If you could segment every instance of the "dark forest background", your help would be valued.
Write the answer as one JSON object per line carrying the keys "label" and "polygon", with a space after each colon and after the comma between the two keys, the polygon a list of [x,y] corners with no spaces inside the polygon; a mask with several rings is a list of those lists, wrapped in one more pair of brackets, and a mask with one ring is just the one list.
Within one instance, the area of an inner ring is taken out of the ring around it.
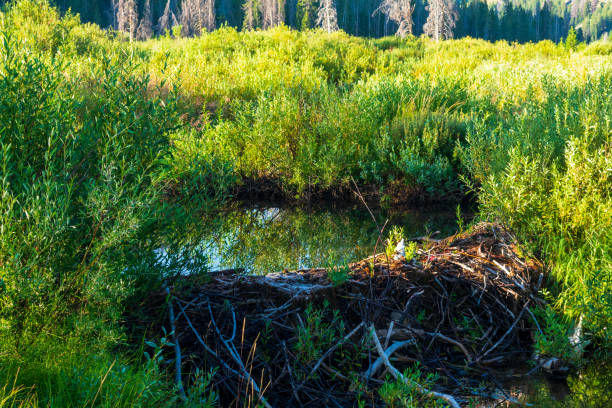
{"label": "dark forest background", "polygon": [[[492,1],[472,0],[457,0],[456,5],[459,16],[454,32],[455,39],[468,36],[492,41],[501,40],[524,42],[548,39],[557,42],[566,37],[570,28],[574,26],[579,41],[592,41],[603,38],[607,38],[612,30],[612,1],[606,0],[496,0]],[[394,34],[397,27],[382,14],[372,15],[380,5],[381,0],[335,0],[339,27],[347,33],[358,36],[379,37]],[[83,21],[96,23],[104,27],[112,27],[113,21],[112,0],[53,0],[62,11],[70,10],[81,15]],[[314,27],[314,18],[303,18],[309,9],[312,16],[318,5],[318,0],[279,0],[284,8],[284,19],[287,26],[298,29],[310,28]],[[216,28],[225,24],[241,29],[244,21],[244,4],[246,0],[214,0]],[[176,15],[180,15],[182,0],[150,0],[153,23],[157,22],[169,2]],[[414,35],[423,34],[423,25],[427,17],[427,0],[414,0]],[[142,13],[146,0],[135,0]]]}

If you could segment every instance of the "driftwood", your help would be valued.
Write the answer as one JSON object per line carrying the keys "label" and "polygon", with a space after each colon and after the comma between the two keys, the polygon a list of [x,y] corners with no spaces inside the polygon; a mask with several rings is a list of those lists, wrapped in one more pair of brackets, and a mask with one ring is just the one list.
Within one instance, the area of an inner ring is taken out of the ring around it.
{"label": "driftwood", "polygon": [[[536,293],[541,281],[541,266],[535,261],[522,258],[512,235],[496,224],[479,224],[469,233],[437,241],[423,242],[413,259],[389,259],[382,253],[350,265],[350,274],[342,284],[336,286],[328,279],[328,269],[314,269],[247,277],[232,271],[213,273],[204,285],[186,276],[175,282],[168,303],[162,293],[151,296],[147,308],[153,317],[169,305],[177,305],[181,312],[172,319],[177,340],[181,345],[182,357],[183,382],[189,382],[189,371],[219,367],[213,381],[223,406],[250,403],[266,406],[353,406],[358,397],[369,401],[368,406],[383,406],[376,388],[390,375],[403,381],[426,398],[436,398],[451,406],[458,406],[474,395],[499,395],[498,388],[484,389],[482,374],[495,367],[526,360],[530,353],[534,317],[529,308],[541,303]],[[422,371],[439,374],[440,381],[427,388],[404,377],[402,370],[418,362]],[[308,332],[312,337],[312,353],[305,353],[303,335]],[[310,304],[310,317],[305,311]]]}

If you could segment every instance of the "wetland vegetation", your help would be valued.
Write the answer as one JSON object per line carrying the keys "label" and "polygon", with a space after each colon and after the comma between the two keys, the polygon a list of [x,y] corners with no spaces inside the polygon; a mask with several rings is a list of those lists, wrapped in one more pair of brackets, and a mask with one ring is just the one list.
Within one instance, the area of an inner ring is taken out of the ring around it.
{"label": "wetland vegetation", "polygon": [[[521,257],[542,261],[545,274],[540,295],[548,304],[533,312],[541,328],[528,349],[581,366],[602,367],[570,378],[575,406],[608,402],[609,376],[599,363],[610,360],[612,316],[612,42],[603,40],[589,44],[545,41],[521,44],[470,39],[435,41],[422,37],[368,39],[317,30],[295,31],[285,27],[244,32],[227,27],[193,38],[161,37],[142,42],[130,41],[129,36],[80,22],[77,15],[63,15],[41,0],[20,0],[5,7],[0,16],[0,407],[57,407],[212,406],[218,391],[211,386],[215,372],[185,373],[186,390],[175,386],[171,329],[164,314],[165,335],[137,325],[133,313],[187,270],[202,283],[216,260],[202,243],[212,238],[239,239],[218,266],[246,267],[238,262],[225,263],[229,253],[258,273],[277,272],[283,262],[290,269],[359,261],[379,237],[376,225],[337,213],[284,212],[279,222],[267,222],[247,211],[224,217],[222,210],[239,200],[271,197],[289,206],[347,201],[362,205],[353,192],[358,188],[376,214],[418,204],[423,224],[431,222],[430,230],[399,220],[406,239],[440,229],[446,235],[463,224],[460,207],[475,213],[475,220],[501,223],[519,238]],[[424,403],[413,389],[389,381],[382,397]],[[430,388],[440,379],[423,367],[407,372],[406,376]],[[581,321],[583,353],[578,353],[568,338]],[[460,217],[431,221],[441,204]],[[291,250],[294,240],[311,249],[308,262],[295,261],[305,253]],[[266,248],[256,245],[258,234],[274,234]],[[332,257],[318,256],[316,265],[311,253],[335,251]],[[333,330],[324,335],[345,337]]]}

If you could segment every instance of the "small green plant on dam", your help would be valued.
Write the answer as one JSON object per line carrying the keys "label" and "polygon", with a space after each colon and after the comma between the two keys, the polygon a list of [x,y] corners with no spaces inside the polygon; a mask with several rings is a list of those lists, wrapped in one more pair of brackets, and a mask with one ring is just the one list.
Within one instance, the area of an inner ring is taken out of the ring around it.
{"label": "small green plant on dam", "polygon": [[350,278],[351,272],[350,268],[346,265],[338,265],[328,268],[328,277],[334,287],[339,286],[343,284]]}

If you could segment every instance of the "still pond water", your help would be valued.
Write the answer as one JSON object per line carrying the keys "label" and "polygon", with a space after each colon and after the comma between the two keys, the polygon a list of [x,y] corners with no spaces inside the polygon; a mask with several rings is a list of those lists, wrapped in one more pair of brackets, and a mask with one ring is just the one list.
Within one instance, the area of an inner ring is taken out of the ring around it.
{"label": "still pond water", "polygon": [[[263,274],[285,270],[321,267],[357,261],[373,254],[378,236],[377,224],[382,227],[387,221],[384,238],[393,227],[402,227],[406,237],[418,237],[431,234],[438,238],[454,233],[457,228],[457,218],[454,212],[441,210],[388,212],[373,209],[376,224],[368,211],[364,209],[337,209],[325,208],[311,209],[266,207],[234,209],[223,213],[209,224],[210,235],[202,240],[202,249],[209,259],[212,270],[227,269],[242,269],[247,273]],[[383,252],[383,239],[379,244],[377,251]]]}
{"label": "still pond water", "polygon": [[[458,218],[454,209],[425,208],[418,210],[394,211],[372,210],[377,223],[365,208],[318,208],[314,209],[267,207],[239,207],[223,211],[214,217],[204,219],[201,224],[192,226],[188,239],[190,243],[188,253],[163,249],[159,254],[186,275],[201,270],[241,269],[246,273],[264,274],[277,271],[329,266],[357,261],[372,254],[378,238],[378,226],[386,224],[385,231],[390,231],[394,226],[402,228],[407,238],[431,235],[436,238],[443,238],[456,232],[458,228]],[[612,407],[612,363],[593,364],[565,380],[553,380],[542,377],[524,377],[525,370],[505,373],[504,387],[512,397],[536,407]],[[378,253],[383,251],[383,244],[379,242]],[[469,219],[469,214],[461,217]]]}

